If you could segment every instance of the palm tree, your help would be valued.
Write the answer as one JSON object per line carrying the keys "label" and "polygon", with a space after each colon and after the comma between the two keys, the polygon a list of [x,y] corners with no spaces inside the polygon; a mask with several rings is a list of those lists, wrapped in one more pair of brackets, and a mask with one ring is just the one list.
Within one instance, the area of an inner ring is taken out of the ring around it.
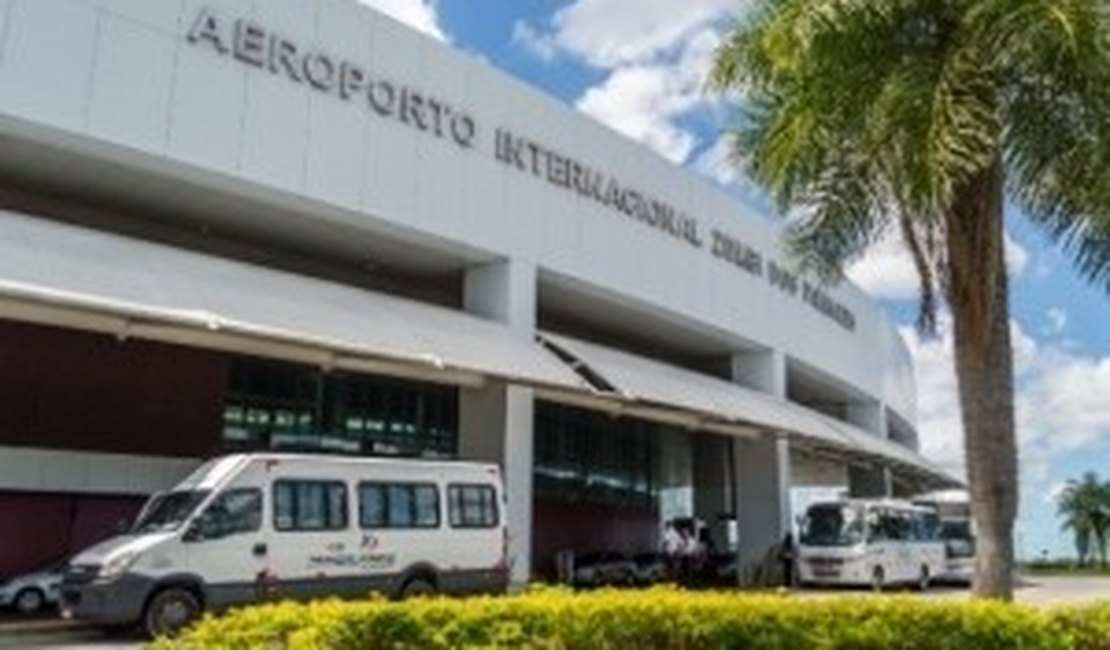
{"label": "palm tree", "polygon": [[1105,567],[1107,563],[1107,543],[1110,536],[1110,481],[1102,484],[1094,472],[1087,472],[1081,480],[1070,480],[1058,499],[1058,512],[1064,519],[1063,528],[1073,532],[1080,566],[1085,566],[1092,544],[1099,557],[1101,564]]}
{"label": "palm tree", "polygon": [[903,238],[920,277],[919,328],[934,333],[939,301],[945,300],[953,316],[956,363],[972,511],[979,534],[974,592],[981,596],[1011,599],[1018,473],[1008,287],[1004,248],[1004,210],[1010,204],[1072,253],[1080,273],[1090,281],[1110,286],[1110,104],[1110,19],[1101,0],[756,0],[717,51],[709,79],[710,89],[735,95],[742,109],[732,133],[735,158],[790,216],[790,243],[800,267],[835,282],[845,265],[893,229]]}

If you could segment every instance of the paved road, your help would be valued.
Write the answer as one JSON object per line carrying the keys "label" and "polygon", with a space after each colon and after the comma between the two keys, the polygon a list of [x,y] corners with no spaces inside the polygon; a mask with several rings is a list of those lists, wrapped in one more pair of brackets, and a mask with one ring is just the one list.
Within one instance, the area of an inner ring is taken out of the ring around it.
{"label": "paved road", "polygon": [[[1037,576],[1024,578],[1015,595],[1015,599],[1019,602],[1037,605],[1044,605],[1089,602],[1099,600],[1110,600],[1110,577],[1098,576]],[[930,598],[966,599],[970,597],[968,588],[955,586],[935,586],[924,594],[907,592]],[[797,591],[797,595],[805,597],[825,597],[836,596],[869,595],[867,591],[856,589],[809,589]]]}
{"label": "paved road", "polygon": [[[15,627],[8,618],[0,618],[0,650],[137,650],[143,647],[143,641],[136,637],[113,636],[76,625],[59,625],[48,620],[35,621],[22,627],[18,634],[12,631]],[[1104,599],[1110,601],[1110,577],[1065,577],[1047,576],[1026,579],[1016,595],[1018,601],[1037,605],[1088,602]],[[932,589],[923,597],[962,599],[968,598],[967,588],[940,587]],[[844,590],[805,590],[797,593],[804,597],[848,596],[867,592]]]}

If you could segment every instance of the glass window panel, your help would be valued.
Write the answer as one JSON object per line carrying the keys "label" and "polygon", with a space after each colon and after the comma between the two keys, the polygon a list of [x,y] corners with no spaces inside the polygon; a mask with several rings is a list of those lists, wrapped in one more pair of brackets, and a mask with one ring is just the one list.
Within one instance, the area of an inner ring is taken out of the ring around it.
{"label": "glass window panel", "polygon": [[337,482],[282,480],[274,483],[274,525],[277,530],[303,531],[326,530],[339,530],[347,527],[346,485]]}
{"label": "glass window panel", "polygon": [[360,493],[360,526],[367,528],[382,528],[387,525],[386,496],[384,486],[377,484],[362,484],[359,489]]}
{"label": "glass window panel", "polygon": [[240,488],[226,491],[216,497],[203,514],[200,521],[201,532],[205,540],[214,540],[237,534],[257,531],[260,527],[262,514],[262,492],[254,488]]}
{"label": "glass window panel", "polygon": [[413,498],[411,485],[392,485],[388,487],[389,501],[389,523],[391,527],[404,528],[412,527],[414,522],[413,511]]}
{"label": "glass window panel", "polygon": [[438,527],[439,523],[438,489],[434,486],[428,485],[423,485],[415,487],[415,504],[416,518],[415,525],[418,527],[433,528]]}

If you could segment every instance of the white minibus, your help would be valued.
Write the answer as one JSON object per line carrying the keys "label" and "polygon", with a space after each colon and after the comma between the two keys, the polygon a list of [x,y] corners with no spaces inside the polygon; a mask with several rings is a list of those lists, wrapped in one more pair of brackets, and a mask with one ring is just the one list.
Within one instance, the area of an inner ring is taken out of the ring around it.
{"label": "white minibus", "polygon": [[945,572],[944,547],[938,536],[938,522],[935,510],[892,499],[874,500],[846,499],[812,504],[801,518],[798,548],[798,576],[802,584],[869,586],[876,591],[893,584],[910,584],[926,590],[932,580]]}
{"label": "white minibus", "polygon": [[322,596],[359,597],[374,591],[398,597],[436,592],[468,593],[505,591],[508,573],[505,499],[499,467],[488,464],[277,454],[251,454],[220,457],[201,466],[169,492],[156,494],[147,502],[128,532],[93,546],[73,558],[62,583],[62,615],[106,626],[138,625],[151,636],[177,631],[203,612],[256,601]]}
{"label": "white minibus", "polygon": [[970,514],[970,505],[968,493],[964,490],[945,490],[921,495],[913,499],[914,504],[936,509],[940,523],[940,537],[945,546],[946,562],[946,572],[937,577],[946,581],[968,584],[972,582],[974,572],[976,543],[974,524]]}

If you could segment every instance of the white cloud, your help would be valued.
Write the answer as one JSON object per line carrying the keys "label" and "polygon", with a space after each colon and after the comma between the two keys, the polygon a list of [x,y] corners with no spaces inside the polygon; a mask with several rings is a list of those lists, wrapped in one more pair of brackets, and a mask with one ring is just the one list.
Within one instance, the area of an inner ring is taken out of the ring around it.
{"label": "white cloud", "polygon": [[[858,260],[849,266],[846,272],[849,279],[873,296],[895,300],[915,300],[919,293],[919,280],[911,257],[897,229],[892,228],[882,240],[875,244]],[[1005,238],[1006,265],[1012,278],[1022,274],[1029,262],[1029,253],[1007,234]]]}
{"label": "white cloud", "polygon": [[695,133],[681,124],[682,118],[713,103],[703,92],[703,81],[721,35],[722,19],[737,8],[732,0],[689,0],[678,10],[670,3],[635,0],[578,0],[555,12],[549,25],[541,29],[520,21],[513,26],[512,41],[541,60],[548,61],[559,55],[572,57],[605,73],[601,82],[581,94],[575,105],[582,111],[677,163],[685,162],[699,144]]}
{"label": "white cloud", "polygon": [[[1054,343],[1037,342],[1015,323],[1011,327],[1015,355],[1016,421],[1023,475],[1034,478],[1046,475],[1049,462],[1054,457],[1110,438],[1110,370],[1110,356],[1081,355]],[[923,340],[909,327],[902,331],[916,365],[918,390],[918,427],[923,454],[961,476],[964,466],[963,433],[958,402],[958,391],[953,360],[953,340],[950,315],[944,314],[941,320],[941,334],[936,340]]]}
{"label": "white cloud", "polygon": [[679,6],[670,2],[644,2],[640,0],[579,0],[560,10],[553,16],[554,40],[562,50],[579,57],[591,65],[604,69],[629,64],[641,64],[655,61],[712,23],[738,8],[738,4],[733,0],[686,0]]}
{"label": "white cloud", "polygon": [[1046,334],[1052,336],[1061,334],[1068,323],[1068,314],[1064,309],[1057,307],[1053,307],[1046,310],[1045,315],[1047,323]]}
{"label": "white cloud", "polygon": [[744,174],[742,170],[743,163],[734,159],[730,138],[727,134],[721,136],[710,146],[705,148],[690,164],[691,168],[719,185],[759,215],[770,217],[775,211],[769,198],[762,188]]}
{"label": "white cloud", "polygon": [[874,296],[896,300],[914,300],[919,294],[919,279],[910,255],[903,242],[901,235],[892,231],[880,241],[872,246],[864,256],[849,266],[846,272],[849,279]]}
{"label": "white cloud", "polygon": [[545,63],[550,63],[556,56],[556,44],[554,38],[549,34],[541,33],[524,20],[518,20],[514,23],[511,35],[511,43],[520,46],[528,52]]}
{"label": "white cloud", "polygon": [[679,125],[678,119],[696,109],[708,105],[702,89],[703,80],[720,37],[714,30],[707,28],[691,36],[673,60],[626,64],[616,67],[602,83],[587,90],[576,104],[580,110],[633,139],[642,142],[673,162],[682,163],[689,157],[697,142],[693,132]]}
{"label": "white cloud", "polygon": [[441,41],[447,41],[446,36],[439,24],[438,11],[436,0],[356,0],[379,11],[413,28]]}
{"label": "white cloud", "polygon": [[1060,481],[1052,484],[1044,495],[1044,500],[1046,504],[1055,505],[1063,494],[1067,487],[1067,483]]}

